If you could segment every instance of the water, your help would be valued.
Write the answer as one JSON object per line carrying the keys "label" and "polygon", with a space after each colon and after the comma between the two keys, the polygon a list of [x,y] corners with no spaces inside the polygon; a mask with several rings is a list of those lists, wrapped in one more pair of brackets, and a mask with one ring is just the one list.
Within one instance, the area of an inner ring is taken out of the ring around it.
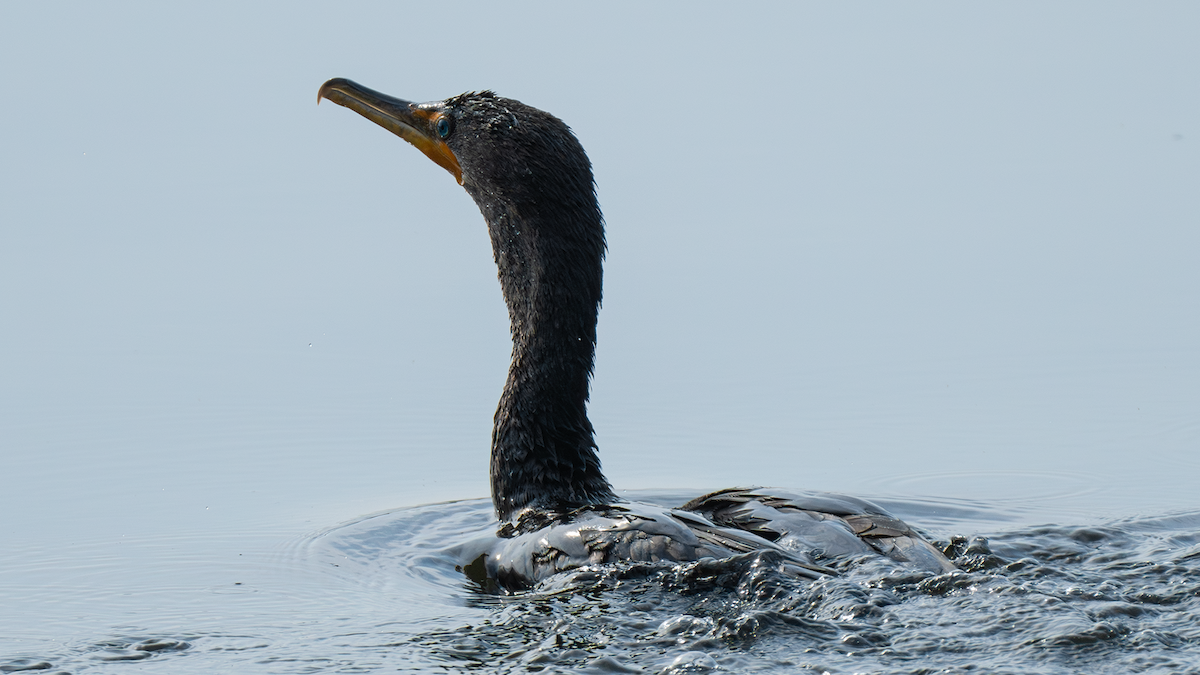
{"label": "water", "polygon": [[[337,673],[342,672],[566,672],[1063,673],[1196,673],[1200,665],[1200,511],[1073,526],[1019,524],[1023,516],[981,501],[880,500],[902,518],[926,524],[928,533],[946,547],[963,571],[939,576],[905,570],[875,558],[844,565],[841,576],[812,582],[782,575],[772,553],[684,564],[630,564],[587,568],[552,577],[531,591],[498,596],[478,588],[454,567],[453,544],[494,530],[489,502],[470,500],[387,511],[277,543],[264,536],[185,541],[170,536],[72,547],[60,558],[20,566],[21,555],[6,555],[5,570],[27,584],[17,596],[6,587],[2,669],[94,673],[147,672]],[[695,493],[635,493],[624,496],[663,505],[680,503]],[[16,611],[40,621],[11,622]]]}
{"label": "water", "polygon": [[[904,6],[776,5],[769,13],[645,4],[633,22],[624,9],[593,5],[465,6],[446,30],[413,30],[412,11],[394,2],[298,10],[293,4],[183,5],[8,3],[0,21],[0,49],[13,104],[1,106],[0,204],[0,669],[82,673],[469,671],[1194,673],[1200,430],[1200,233],[1197,5]],[[594,162],[609,244],[591,412],[605,469],[614,486],[671,505],[710,489],[763,483],[873,497],[956,552],[963,574],[926,579],[869,563],[813,585],[778,577],[769,558],[666,567],[617,567],[560,577],[528,593],[504,598],[475,590],[443,553],[458,541],[489,531],[486,447],[511,345],[480,214],[455,182],[409,146],[336,105],[314,106],[316,87],[335,75],[420,101],[485,87],[547,109],[573,126]]]}
{"label": "water", "polygon": [[[1194,626],[1200,587],[1200,515],[1196,503],[1195,407],[1200,363],[1191,351],[1151,349],[1117,358],[1100,351],[979,361],[838,359],[844,365],[726,375],[720,362],[631,388],[626,363],[637,354],[610,351],[599,367],[593,410],[605,466],[616,487],[661,486],[624,494],[661,505],[678,505],[708,489],[770,480],[787,488],[836,490],[874,499],[948,548],[964,572],[935,578],[867,560],[832,579],[809,584],[778,574],[770,556],[680,565],[614,566],[555,577],[530,592],[501,597],[480,590],[455,568],[454,546],[493,530],[486,490],[487,427],[505,362],[502,348],[456,364],[354,349],[329,340],[275,352],[231,348],[181,355],[173,344],[113,351],[59,367],[57,350],[27,351],[41,367],[9,365],[30,386],[9,396],[0,419],[8,452],[1,454],[0,667],[76,673],[157,672],[526,672],[1143,673],[1198,673],[1200,636]],[[655,387],[675,394],[653,401]]]}

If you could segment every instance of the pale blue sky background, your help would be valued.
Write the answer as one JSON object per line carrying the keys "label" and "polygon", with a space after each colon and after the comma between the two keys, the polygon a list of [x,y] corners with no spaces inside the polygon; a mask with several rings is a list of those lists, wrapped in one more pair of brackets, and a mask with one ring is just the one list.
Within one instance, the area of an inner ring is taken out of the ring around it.
{"label": "pale blue sky background", "polygon": [[556,113],[575,129],[594,161],[610,246],[592,411],[606,468],[617,487],[664,488],[764,483],[867,494],[989,499],[1028,506],[1044,521],[1194,507],[1200,416],[1200,126],[1200,7],[1193,3],[972,4],[561,4],[300,4],[9,3],[0,13],[0,55],[6,88],[0,112],[0,459],[2,527],[25,540],[135,530],[247,527],[305,520],[319,527],[391,506],[486,495],[487,437],[508,360],[507,326],[483,221],[459,185],[410,146],[344,109],[315,101],[320,83],[339,75],[401,97],[425,101],[485,87]]}

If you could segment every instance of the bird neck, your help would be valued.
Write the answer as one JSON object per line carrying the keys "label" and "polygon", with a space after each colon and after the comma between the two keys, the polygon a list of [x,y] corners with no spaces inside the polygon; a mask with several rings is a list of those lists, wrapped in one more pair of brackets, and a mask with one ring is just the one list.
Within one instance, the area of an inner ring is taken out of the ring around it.
{"label": "bird neck", "polygon": [[488,224],[501,287],[509,311],[513,349],[509,373],[494,421],[490,472],[493,502],[498,517],[505,521],[524,509],[556,510],[614,501],[616,497],[602,472],[586,407],[595,352],[596,324],[601,295],[604,242],[602,219],[593,197],[590,208],[518,208],[474,194]]}

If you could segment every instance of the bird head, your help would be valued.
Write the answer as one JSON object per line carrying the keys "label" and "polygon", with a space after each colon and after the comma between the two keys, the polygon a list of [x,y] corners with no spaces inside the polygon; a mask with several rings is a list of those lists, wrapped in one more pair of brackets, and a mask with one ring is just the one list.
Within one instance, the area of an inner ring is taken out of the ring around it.
{"label": "bird head", "polygon": [[511,99],[500,97],[489,91],[469,92],[440,101],[416,103],[386,95],[340,77],[322,84],[318,96],[348,108],[406,140],[447,171],[479,201],[497,199],[536,210],[551,207],[578,209],[594,205],[595,196],[590,161],[568,126],[553,115]]}

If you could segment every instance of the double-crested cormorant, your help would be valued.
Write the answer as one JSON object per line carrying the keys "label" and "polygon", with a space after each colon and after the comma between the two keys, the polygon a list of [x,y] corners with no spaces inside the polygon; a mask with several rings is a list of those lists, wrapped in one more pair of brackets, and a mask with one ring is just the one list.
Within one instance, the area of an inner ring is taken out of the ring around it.
{"label": "double-crested cormorant", "polygon": [[586,409],[593,366],[605,240],[590,162],[578,140],[561,120],[539,109],[484,91],[421,104],[399,100],[338,77],[322,85],[317,96],[345,106],[408,141],[453,175],[477,203],[487,224],[510,321],[513,346],[511,366],[494,421],[490,469],[492,500],[501,525],[499,538],[483,547],[471,568],[509,588],[524,587],[560,570],[611,560],[684,561],[769,549],[780,551],[793,571],[811,577],[830,572],[818,563],[875,551],[898,561],[939,572],[955,569],[945,556],[902,522],[876,506],[856,498],[818,493],[801,494],[753,489],[731,489],[705,495],[675,510],[620,500],[603,474]]}

